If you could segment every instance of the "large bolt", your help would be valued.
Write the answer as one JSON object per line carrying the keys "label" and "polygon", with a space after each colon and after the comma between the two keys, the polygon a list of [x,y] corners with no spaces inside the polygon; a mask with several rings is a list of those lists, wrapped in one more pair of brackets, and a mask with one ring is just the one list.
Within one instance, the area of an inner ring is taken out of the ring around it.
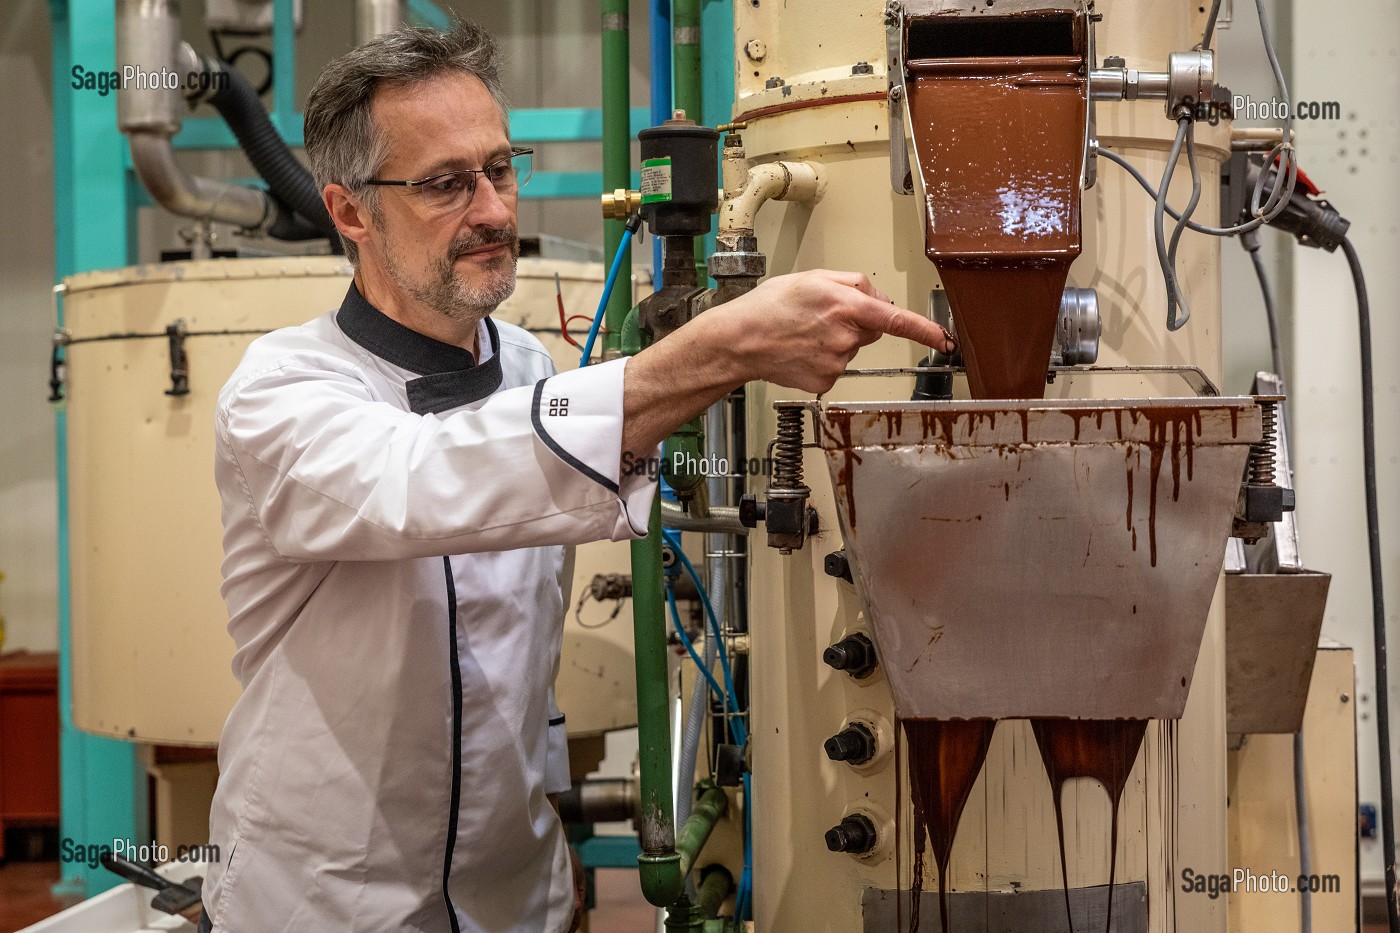
{"label": "large bolt", "polygon": [[878,663],[874,645],[868,636],[862,633],[855,633],[826,648],[823,654],[823,661],[834,669],[844,671],[858,679],[868,676],[873,672]]}
{"label": "large bolt", "polygon": [[877,750],[875,737],[869,727],[862,723],[857,722],[850,725],[825,741],[824,750],[830,760],[837,761],[844,761],[854,765],[866,763],[874,757]]}
{"label": "large bolt", "polygon": [[854,582],[846,550],[842,549],[827,555],[824,561],[824,571],[827,575],[844,580],[848,582]]}
{"label": "large bolt", "polygon": [[875,846],[877,839],[875,827],[870,818],[859,813],[846,816],[841,823],[828,830],[825,835],[826,845],[831,852],[844,852],[852,854],[862,854],[870,852]]}

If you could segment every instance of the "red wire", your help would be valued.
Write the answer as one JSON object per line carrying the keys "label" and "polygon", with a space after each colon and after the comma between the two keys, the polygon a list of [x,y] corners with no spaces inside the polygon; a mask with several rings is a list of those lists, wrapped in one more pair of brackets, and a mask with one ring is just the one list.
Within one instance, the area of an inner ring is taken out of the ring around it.
{"label": "red wire", "polygon": [[558,284],[558,280],[556,278],[556,292],[561,332],[564,339],[573,346],[581,350],[582,346],[570,334],[567,329],[566,313],[561,289]]}

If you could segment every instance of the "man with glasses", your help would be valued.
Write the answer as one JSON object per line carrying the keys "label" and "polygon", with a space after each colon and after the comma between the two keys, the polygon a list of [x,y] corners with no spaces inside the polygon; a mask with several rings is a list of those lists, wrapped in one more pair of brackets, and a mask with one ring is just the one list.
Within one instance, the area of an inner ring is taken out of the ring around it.
{"label": "man with glasses", "polygon": [[526,332],[489,316],[515,287],[518,189],[529,177],[531,151],[512,147],[491,38],[465,23],[446,34],[410,28],[379,37],[328,65],[304,108],[310,165],[356,273],[339,310],[255,341],[218,400],[216,469],[225,526],[224,596],[237,649],[234,668],[244,687],[223,732],[210,838],[225,855],[205,879],[206,928],[235,933],[289,931],[563,931],[578,921],[568,847],[548,796],[569,787],[565,730],[553,697],[570,563],[567,544],[643,536],[656,488],[643,471],[621,471],[622,459],[652,456],[666,435],[747,381],[762,379],[813,392],[827,390],[859,348],[887,332],[950,351],[948,335],[925,318],[895,307],[860,274],[817,272],[774,278],[740,299],[712,309],[638,355],[556,375],[545,349]]}

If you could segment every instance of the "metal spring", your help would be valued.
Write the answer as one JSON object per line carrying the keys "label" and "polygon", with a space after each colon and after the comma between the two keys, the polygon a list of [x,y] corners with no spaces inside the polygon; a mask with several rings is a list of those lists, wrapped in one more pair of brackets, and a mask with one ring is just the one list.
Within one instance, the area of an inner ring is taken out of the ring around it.
{"label": "metal spring", "polygon": [[803,487],[802,447],[804,434],[803,417],[804,409],[799,405],[780,405],[774,405],[777,412],[777,432],[773,455],[773,486],[777,488],[794,489]]}
{"label": "metal spring", "polygon": [[1262,441],[1251,447],[1249,466],[1251,483],[1258,485],[1275,485],[1275,448],[1277,443],[1276,422],[1276,402],[1260,400],[1259,404],[1261,409],[1262,423]]}

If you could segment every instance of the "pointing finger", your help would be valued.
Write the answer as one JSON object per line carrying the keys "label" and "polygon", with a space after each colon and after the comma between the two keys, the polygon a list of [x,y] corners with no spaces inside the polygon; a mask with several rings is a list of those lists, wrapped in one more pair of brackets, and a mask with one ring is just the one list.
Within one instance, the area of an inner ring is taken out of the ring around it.
{"label": "pointing finger", "polygon": [[861,302],[853,308],[851,323],[861,329],[881,332],[915,341],[925,346],[933,347],[945,353],[951,353],[955,347],[955,343],[944,329],[937,324],[918,314],[877,300],[870,302]]}

